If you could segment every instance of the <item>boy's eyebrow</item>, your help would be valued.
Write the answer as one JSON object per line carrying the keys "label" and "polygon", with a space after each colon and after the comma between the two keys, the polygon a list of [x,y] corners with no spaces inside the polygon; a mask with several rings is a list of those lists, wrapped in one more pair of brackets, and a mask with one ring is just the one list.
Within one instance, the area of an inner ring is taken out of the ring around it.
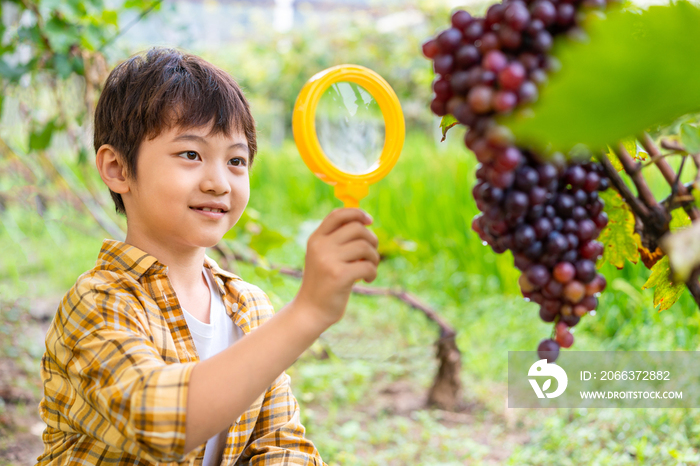
{"label": "boy's eyebrow", "polygon": [[[184,140],[191,140],[203,143],[204,144],[208,144],[205,138],[194,134],[184,133],[186,134],[181,134],[173,138],[172,142]],[[243,149],[249,153],[249,148],[247,144],[239,142],[240,143],[235,143],[229,146],[228,149]]]}

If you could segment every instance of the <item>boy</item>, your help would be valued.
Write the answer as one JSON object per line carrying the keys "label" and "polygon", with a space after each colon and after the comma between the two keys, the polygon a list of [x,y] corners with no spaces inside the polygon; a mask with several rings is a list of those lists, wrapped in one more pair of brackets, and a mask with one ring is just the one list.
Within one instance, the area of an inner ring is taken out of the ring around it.
{"label": "boy", "polygon": [[265,293],[224,270],[205,254],[205,248],[214,246],[239,219],[249,199],[249,172],[256,150],[254,122],[241,90],[228,74],[197,57],[169,49],[152,49],[117,66],[108,78],[96,109],[94,135],[97,169],[111,193],[118,212],[127,215],[126,241],[104,240],[95,268],[81,275],[62,301],[47,336],[42,368],[45,394],[39,409],[47,427],[43,435],[45,450],[38,460],[40,465],[148,465],[157,463],[221,465],[325,464],[299,421],[299,409],[284,370],[331,325],[341,319],[355,280],[374,281],[378,259],[376,236],[366,228],[372,219],[360,209],[338,209],[329,214],[308,241],[303,280],[295,299],[275,314]]}

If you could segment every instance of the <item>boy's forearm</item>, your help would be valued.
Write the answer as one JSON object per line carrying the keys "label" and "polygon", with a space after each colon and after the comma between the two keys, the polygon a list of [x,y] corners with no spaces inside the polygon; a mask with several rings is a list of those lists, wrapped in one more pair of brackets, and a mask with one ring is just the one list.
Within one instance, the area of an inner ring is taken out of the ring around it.
{"label": "boy's forearm", "polygon": [[191,375],[188,397],[185,452],[189,452],[229,426],[271,385],[273,381],[299,357],[320,335],[328,327],[310,318],[314,314],[305,311],[303,303],[292,301],[273,316],[270,320],[247,335],[226,350],[196,365]]}

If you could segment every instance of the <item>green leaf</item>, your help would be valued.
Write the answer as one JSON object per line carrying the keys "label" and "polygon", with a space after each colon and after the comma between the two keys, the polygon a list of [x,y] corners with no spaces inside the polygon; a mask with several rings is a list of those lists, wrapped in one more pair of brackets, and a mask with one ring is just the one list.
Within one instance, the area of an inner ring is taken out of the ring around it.
{"label": "green leaf", "polygon": [[635,221],[632,213],[622,197],[614,189],[609,189],[599,194],[605,203],[605,210],[609,218],[609,223],[601,233],[598,240],[604,244],[604,253],[598,264],[600,268],[606,261],[619,269],[623,268],[626,259],[636,264],[640,257],[638,248],[640,244],[640,238],[634,230]]}
{"label": "green leaf", "polygon": [[622,171],[624,168],[616,154],[611,147],[608,146],[608,150],[607,154],[606,154],[612,165],[618,172]]}
{"label": "green leaf", "polygon": [[671,213],[672,218],[669,224],[669,227],[672,232],[681,229],[685,228],[691,225],[691,221],[687,213],[681,208],[677,208],[679,209],[674,209]]}
{"label": "green leaf", "polygon": [[102,13],[101,18],[103,23],[118,26],[118,15],[116,11],[114,10],[104,10]]}
{"label": "green leaf", "polygon": [[550,144],[551,149],[566,152],[577,143],[585,144],[594,151],[653,126],[667,123],[684,114],[700,111],[700,88],[697,84],[697,77],[700,73],[700,60],[689,59],[700,55],[700,9],[684,0],[667,6],[652,6],[644,11],[611,11],[605,15],[589,15],[584,25],[590,39],[584,42],[574,42],[563,38],[557,42],[554,53],[561,63],[560,71],[551,76],[550,83],[541,90],[539,101],[529,109],[517,113],[504,121],[521,141],[543,148]]}
{"label": "green leaf", "polygon": [[448,115],[443,116],[440,123],[440,127],[442,132],[441,142],[443,142],[446,138],[447,131],[454,126],[458,124],[458,121],[450,114],[446,114]]}
{"label": "green leaf", "polygon": [[56,128],[55,120],[51,120],[42,128],[38,130],[31,132],[29,136],[29,146],[30,150],[45,150],[50,144],[53,133]]}
{"label": "green leaf", "polygon": [[629,154],[634,158],[636,158],[638,153],[636,139],[633,137],[629,137],[631,138],[626,138],[621,141],[623,145]]}
{"label": "green leaf", "polygon": [[54,66],[60,78],[65,79],[70,76],[73,70],[71,63],[67,54],[58,53],[54,55]]}
{"label": "green leaf", "polygon": [[646,283],[643,285],[642,289],[654,288],[654,296],[653,301],[655,309],[658,307],[659,312],[670,308],[680,297],[684,288],[684,283],[674,284],[670,278],[670,273],[669,260],[668,256],[665,256],[652,267],[650,276]]}
{"label": "green leaf", "polygon": [[276,231],[263,226],[258,233],[253,235],[251,238],[249,246],[261,256],[265,256],[269,250],[273,249],[282,245],[287,241],[287,237]]}
{"label": "green leaf", "polygon": [[700,128],[689,124],[685,123],[680,125],[680,140],[686,151],[693,154],[700,153]]}
{"label": "green leaf", "polygon": [[58,53],[68,53],[71,46],[72,45],[80,42],[79,38],[78,29],[71,25],[53,16],[45,25],[44,32],[50,43],[53,50]]}

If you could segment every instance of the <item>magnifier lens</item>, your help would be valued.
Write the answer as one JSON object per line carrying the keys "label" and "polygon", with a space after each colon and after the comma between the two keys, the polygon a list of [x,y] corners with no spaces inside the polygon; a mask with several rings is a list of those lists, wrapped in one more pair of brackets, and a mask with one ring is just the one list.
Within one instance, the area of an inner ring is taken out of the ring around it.
{"label": "magnifier lens", "polygon": [[315,121],[317,137],[324,152],[331,163],[339,169],[349,174],[360,175],[369,173],[376,169],[383,148],[385,136],[385,123],[380,107],[371,94],[364,88],[352,82],[339,81],[330,85],[322,95],[317,107]]}

